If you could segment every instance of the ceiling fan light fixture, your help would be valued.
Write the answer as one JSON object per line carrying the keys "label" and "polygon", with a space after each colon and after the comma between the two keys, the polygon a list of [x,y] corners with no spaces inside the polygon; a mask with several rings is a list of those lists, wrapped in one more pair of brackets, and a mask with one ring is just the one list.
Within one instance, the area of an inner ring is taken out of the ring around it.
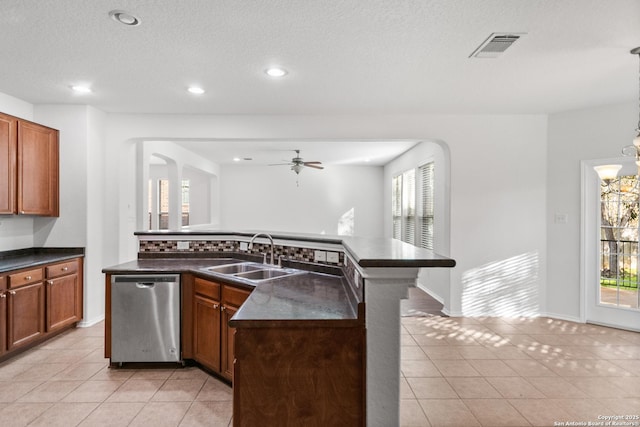
{"label": "ceiling fan light fixture", "polygon": [[299,164],[295,164],[291,166],[291,170],[292,170],[297,174],[299,174],[303,167],[303,165]]}

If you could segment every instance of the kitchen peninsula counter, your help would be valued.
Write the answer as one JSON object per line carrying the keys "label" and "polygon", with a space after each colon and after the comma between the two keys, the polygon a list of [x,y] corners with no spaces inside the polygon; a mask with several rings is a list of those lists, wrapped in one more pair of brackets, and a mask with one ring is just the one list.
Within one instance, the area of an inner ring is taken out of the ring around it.
{"label": "kitchen peninsula counter", "polygon": [[[246,257],[262,257],[262,253],[274,251],[277,258],[290,259],[291,266],[306,265],[321,272],[274,279],[259,283],[228,323],[236,330],[236,353],[234,403],[234,425],[279,425],[309,421],[310,425],[361,425],[386,427],[399,424],[400,380],[400,300],[407,298],[408,288],[415,286],[420,268],[450,268],[455,266],[455,260],[391,238],[372,238],[272,232],[273,245],[263,231],[198,230],[194,228],[180,231],[152,231],[136,232],[139,242],[138,260],[105,269],[107,274],[174,272],[205,276],[206,256],[242,258]],[[332,277],[324,274],[323,268],[332,268],[342,273]],[[314,399],[313,384],[321,391],[322,399]],[[282,376],[290,378],[291,382],[277,380]],[[295,390],[285,385],[295,384]],[[253,249],[247,244],[254,240]]]}
{"label": "kitchen peninsula counter", "polygon": [[[348,294],[349,290],[348,285],[342,276],[308,271],[302,274],[272,279],[255,284],[211,273],[205,270],[212,265],[213,258],[167,258],[139,259],[103,269],[105,274],[183,274],[188,273],[215,281],[226,282],[252,290],[252,294],[233,319],[232,326],[236,326],[237,321],[254,323],[268,320],[272,326],[274,321],[344,320],[357,320],[357,306],[352,295]],[[225,257],[236,257],[236,254],[228,253]]]}

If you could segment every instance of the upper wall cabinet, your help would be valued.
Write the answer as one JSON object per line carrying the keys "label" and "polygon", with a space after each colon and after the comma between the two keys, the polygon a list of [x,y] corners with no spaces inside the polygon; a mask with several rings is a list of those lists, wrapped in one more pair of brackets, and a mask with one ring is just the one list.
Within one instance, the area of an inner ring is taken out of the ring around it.
{"label": "upper wall cabinet", "polygon": [[0,214],[19,214],[49,216],[55,217],[59,216],[59,135],[57,130],[11,116],[0,113]]}

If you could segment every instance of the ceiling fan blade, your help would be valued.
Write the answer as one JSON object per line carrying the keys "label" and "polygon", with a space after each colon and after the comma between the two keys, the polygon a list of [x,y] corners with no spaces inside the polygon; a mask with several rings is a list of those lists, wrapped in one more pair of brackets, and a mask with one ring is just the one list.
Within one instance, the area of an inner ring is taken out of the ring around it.
{"label": "ceiling fan blade", "polygon": [[289,166],[294,164],[292,163],[281,163],[277,164],[270,164],[267,166],[277,166],[284,165]]}
{"label": "ceiling fan blade", "polygon": [[313,164],[311,164],[305,163],[305,166],[308,167],[318,169],[324,169],[324,167]]}
{"label": "ceiling fan blade", "polygon": [[322,162],[318,161],[311,161],[309,162],[302,162],[306,165],[315,164],[322,164]]}

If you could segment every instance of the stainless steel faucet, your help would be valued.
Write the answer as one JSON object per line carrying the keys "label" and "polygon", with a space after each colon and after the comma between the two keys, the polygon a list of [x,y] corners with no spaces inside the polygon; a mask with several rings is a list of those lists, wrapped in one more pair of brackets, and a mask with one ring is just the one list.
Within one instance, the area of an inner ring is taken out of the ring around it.
{"label": "stainless steel faucet", "polygon": [[248,246],[248,249],[253,249],[253,243],[256,237],[260,236],[261,235],[267,237],[270,241],[271,246],[270,255],[270,264],[274,266],[274,242],[272,236],[266,233],[256,233],[251,239]]}

